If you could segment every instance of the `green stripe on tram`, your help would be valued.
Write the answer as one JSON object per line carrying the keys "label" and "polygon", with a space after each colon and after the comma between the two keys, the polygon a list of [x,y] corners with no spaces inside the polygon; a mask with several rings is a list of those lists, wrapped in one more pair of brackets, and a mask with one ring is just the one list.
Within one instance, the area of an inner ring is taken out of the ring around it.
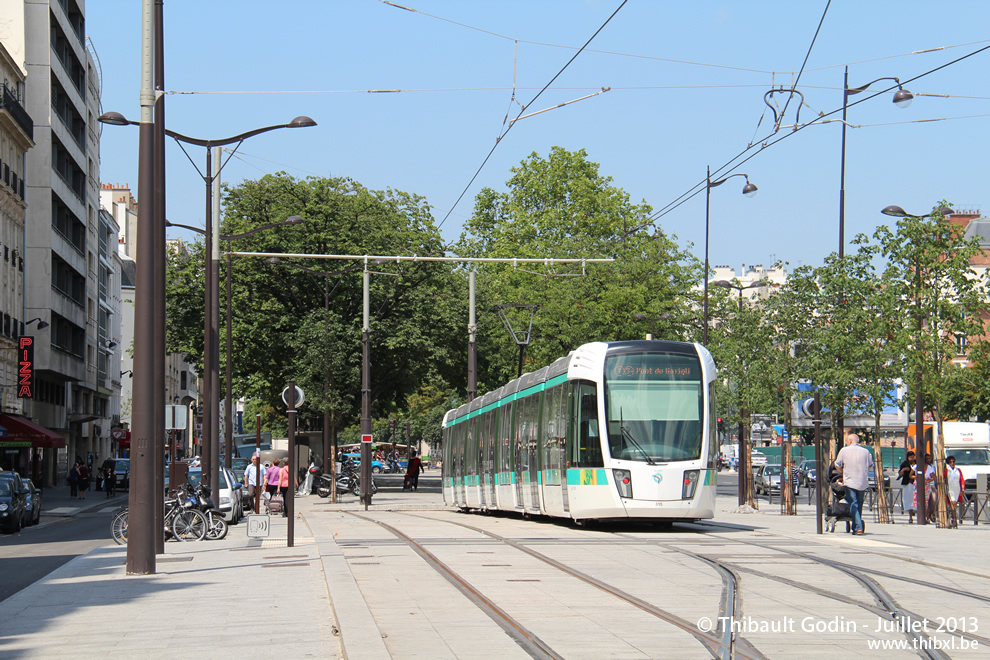
{"label": "green stripe on tram", "polygon": [[546,388],[553,387],[568,380],[566,373],[554,378],[526,389],[506,396],[478,410],[471,412],[466,415],[453,420],[448,421],[446,426],[449,427],[466,421],[515,400],[527,397],[545,390]]}

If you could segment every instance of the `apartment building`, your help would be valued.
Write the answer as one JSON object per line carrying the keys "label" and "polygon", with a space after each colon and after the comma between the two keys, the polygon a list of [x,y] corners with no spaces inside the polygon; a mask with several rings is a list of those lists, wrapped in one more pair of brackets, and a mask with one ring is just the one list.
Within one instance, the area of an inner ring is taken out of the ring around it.
{"label": "apartment building", "polygon": [[1,38],[14,63],[24,70],[22,106],[32,121],[34,147],[27,151],[19,181],[24,183],[23,258],[23,311],[17,316],[31,326],[22,330],[33,335],[33,369],[34,391],[26,421],[51,434],[42,452],[40,466],[34,464],[29,472],[45,486],[61,482],[76,457],[96,466],[111,453],[112,401],[119,387],[121,340],[116,319],[119,315],[120,265],[116,258],[118,226],[112,217],[99,214],[99,150],[101,75],[95,52],[85,36],[85,0],[0,0]]}
{"label": "apartment building", "polygon": [[[103,212],[112,215],[120,228],[117,250],[122,269],[121,290],[121,335],[124,349],[120,368],[120,421],[117,447],[123,454],[129,447],[129,428],[132,420],[133,366],[132,354],[134,333],[134,312],[137,293],[136,286],[136,243],[139,220],[137,202],[127,184],[106,183],[101,186],[100,201]],[[192,410],[197,409],[199,387],[198,376],[193,366],[180,353],[166,354],[165,375],[165,401],[167,406],[178,406]],[[196,447],[196,421],[187,415],[190,428],[173,436],[173,448],[179,457],[200,453]],[[169,240],[167,250],[180,252],[186,249],[181,240]]]}

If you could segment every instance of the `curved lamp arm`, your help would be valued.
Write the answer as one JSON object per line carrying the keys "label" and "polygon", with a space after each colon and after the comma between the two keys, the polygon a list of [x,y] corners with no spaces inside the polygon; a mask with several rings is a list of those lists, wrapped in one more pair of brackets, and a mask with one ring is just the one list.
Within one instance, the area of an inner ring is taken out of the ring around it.
{"label": "curved lamp arm", "polygon": [[904,88],[897,77],[883,77],[872,81],[862,86],[853,88],[847,88],[843,91],[846,99],[849,96],[863,92],[875,83],[884,80],[892,80],[897,84],[898,90],[894,96],[893,101],[899,108],[905,108],[909,106],[914,97],[912,93]]}
{"label": "curved lamp arm", "polygon": [[747,174],[743,173],[737,173],[728,176],[716,181],[709,181],[707,187],[710,189],[721,185],[729,179],[740,175],[746,179],[746,183],[743,188],[742,193],[748,197],[753,197],[757,193],[758,189],[755,185],[750,182]]}
{"label": "curved lamp arm", "polygon": [[[211,148],[217,146],[222,146],[243,141],[256,135],[274,130],[285,128],[314,127],[318,124],[312,119],[305,116],[298,116],[286,124],[276,125],[256,129],[228,138],[210,140],[191,137],[166,129],[165,134],[180,142]],[[139,123],[128,119],[118,112],[111,111],[103,114],[98,118],[99,122],[112,125],[138,125]]]}

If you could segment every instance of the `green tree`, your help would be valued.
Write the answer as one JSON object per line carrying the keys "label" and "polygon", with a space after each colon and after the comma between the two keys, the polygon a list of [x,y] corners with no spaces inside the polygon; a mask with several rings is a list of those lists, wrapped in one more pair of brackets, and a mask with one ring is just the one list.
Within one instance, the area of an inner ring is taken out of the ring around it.
{"label": "green tree", "polygon": [[905,363],[908,382],[921,384],[927,407],[933,411],[938,427],[935,453],[937,485],[938,523],[941,528],[949,525],[944,476],[944,439],[942,428],[948,405],[947,388],[949,363],[956,355],[957,337],[979,337],[984,331],[980,313],[986,299],[984,287],[971,266],[971,259],[982,252],[976,239],[966,240],[962,229],[943,215],[944,201],[925,217],[909,216],[899,218],[895,230],[881,225],[875,235],[889,264],[885,279],[893,294],[910,309],[899,329],[906,350]]}
{"label": "green tree", "polygon": [[[361,388],[362,262],[283,258],[278,264],[262,258],[234,257],[232,273],[233,395],[253,397],[264,401],[265,427],[275,427],[273,417],[285,414],[279,395],[289,379],[294,379],[307,395],[299,417],[300,430],[321,428],[323,411],[329,411],[333,430],[344,428],[360,415]],[[288,254],[399,255],[442,254],[443,244],[427,205],[421,197],[394,190],[373,191],[348,178],[293,178],[281,172],[225,189],[221,234],[236,234],[298,214],[306,220],[303,224],[275,228],[239,240],[231,246],[238,251]],[[466,371],[466,338],[451,329],[466,326],[467,286],[449,265],[438,262],[367,264],[376,273],[370,276],[372,396],[374,418],[403,406],[407,397],[417,390],[422,380],[437,377],[461,385]],[[202,363],[202,245],[195,245],[187,253],[170,258],[168,304],[170,344]],[[221,306],[227,305],[222,291]]]}
{"label": "green tree", "polygon": [[588,160],[586,152],[553,147],[546,159],[535,153],[515,167],[504,191],[482,190],[455,250],[459,256],[511,258],[615,258],[615,264],[562,266],[487,264],[478,265],[479,382],[493,388],[516,375],[518,351],[496,314],[484,311],[496,304],[537,304],[532,341],[525,354],[528,368],[545,365],[585,342],[633,339],[650,331],[650,322],[633,322],[632,315],[638,311],[656,320],[657,335],[670,338],[683,334],[684,324],[698,315],[687,296],[702,275],[696,259],[679,248],[673,239],[658,230],[649,234],[651,209],[646,203],[632,204],[628,194],[599,172],[599,165]]}

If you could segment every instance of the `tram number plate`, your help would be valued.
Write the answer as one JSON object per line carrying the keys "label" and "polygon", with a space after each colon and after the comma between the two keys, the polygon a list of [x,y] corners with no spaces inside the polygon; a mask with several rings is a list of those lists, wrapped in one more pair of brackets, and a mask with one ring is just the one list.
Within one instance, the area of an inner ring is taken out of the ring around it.
{"label": "tram number plate", "polygon": [[266,514],[253,514],[247,516],[247,536],[253,538],[268,538],[270,531],[270,516]]}

